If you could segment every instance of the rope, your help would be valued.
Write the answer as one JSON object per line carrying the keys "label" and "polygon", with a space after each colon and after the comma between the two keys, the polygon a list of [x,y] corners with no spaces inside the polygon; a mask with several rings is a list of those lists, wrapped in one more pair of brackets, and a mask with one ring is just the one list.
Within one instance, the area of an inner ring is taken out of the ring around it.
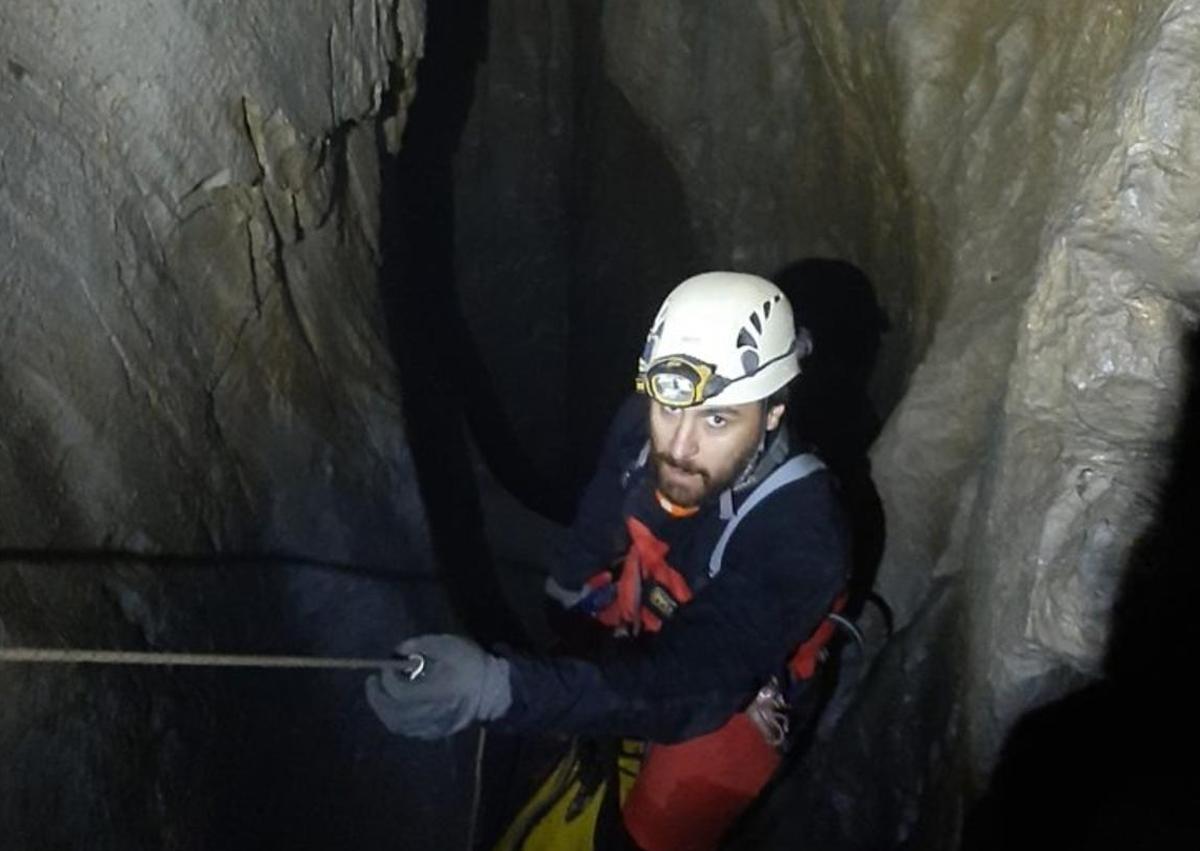
{"label": "rope", "polygon": [[157,553],[108,548],[86,549],[41,549],[0,547],[0,564],[26,564],[38,566],[92,567],[98,564],[119,565],[123,563],[140,564],[157,568],[299,568],[341,573],[385,581],[439,582],[437,574],[404,572],[394,566],[350,563],[283,551],[221,551],[205,554]]}
{"label": "rope", "polygon": [[72,664],[162,666],[225,667],[351,670],[389,668],[398,668],[411,680],[423,673],[425,659],[418,655],[401,658],[378,659],[335,657],[312,657],[296,656],[117,651],[72,648],[58,649],[19,647],[0,648],[0,663],[51,664],[61,665]]}
{"label": "rope", "polygon": [[474,851],[476,844],[478,825],[482,801],[482,780],[487,731],[485,727],[480,726],[476,745],[476,751],[473,766],[473,783],[471,805],[469,817],[467,841],[466,847],[467,851]]}

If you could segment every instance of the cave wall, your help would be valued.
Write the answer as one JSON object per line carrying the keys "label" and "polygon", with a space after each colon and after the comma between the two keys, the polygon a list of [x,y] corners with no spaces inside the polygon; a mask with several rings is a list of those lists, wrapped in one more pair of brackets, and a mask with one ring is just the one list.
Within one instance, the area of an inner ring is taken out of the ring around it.
{"label": "cave wall", "polygon": [[[949,329],[935,337],[906,398],[876,450],[882,487],[897,506],[930,489],[928,476],[903,473],[912,456],[942,458],[943,523],[911,530],[900,520],[885,567],[886,585],[900,601],[928,576],[962,574],[968,612],[966,720],[971,766],[978,772],[993,761],[1005,731],[1022,711],[1059,695],[1100,671],[1115,597],[1133,541],[1150,520],[1182,398],[1184,336],[1199,307],[1200,233],[1196,223],[1200,62],[1200,8],[1191,3],[1114,3],[1103,10],[1081,5],[991,20],[997,46],[994,61],[996,115],[982,123],[982,140],[1014,160],[994,177],[978,214],[959,214],[982,238],[962,239],[942,327]],[[969,394],[988,400],[964,425],[973,442],[928,427],[939,418],[923,415],[932,392],[944,404]],[[1015,254],[1031,265],[1017,268],[1008,312],[987,307],[994,280],[1012,272],[978,264],[980,256]],[[996,339],[991,357],[975,366],[971,354],[981,340]]]}
{"label": "cave wall", "polygon": [[[423,2],[252,0],[232,6],[218,2],[80,4],[5,3],[0,12],[0,527],[0,642],[19,645],[375,656],[403,632],[449,621],[436,586],[423,506],[414,478],[380,297],[380,162],[398,149],[423,47]],[[361,693],[361,674],[102,669],[0,665],[0,846],[105,848],[376,847],[404,835],[418,848],[460,845],[467,825],[436,814],[466,806],[467,785],[454,782],[467,741],[420,748],[387,736],[370,717]]]}
{"label": "cave wall", "polygon": [[[363,481],[381,478],[369,491],[404,493],[385,480],[404,481],[404,452],[394,427],[398,403],[390,389],[373,266],[378,240],[375,117],[407,92],[388,87],[392,64],[412,75],[419,46],[411,8],[397,21],[387,7],[361,2],[311,20],[260,2],[231,17],[219,3],[54,13],[21,2],[5,8],[4,231],[9,242],[1,270],[6,306],[3,387],[7,411],[0,529],[8,544],[114,543],[148,548],[271,542],[347,556],[354,547],[380,554],[382,541],[356,541],[339,513]],[[356,509],[373,511],[386,528],[397,507],[358,497]],[[363,439],[395,461],[381,469],[356,452]],[[296,56],[312,57],[306,74],[295,70]]]}

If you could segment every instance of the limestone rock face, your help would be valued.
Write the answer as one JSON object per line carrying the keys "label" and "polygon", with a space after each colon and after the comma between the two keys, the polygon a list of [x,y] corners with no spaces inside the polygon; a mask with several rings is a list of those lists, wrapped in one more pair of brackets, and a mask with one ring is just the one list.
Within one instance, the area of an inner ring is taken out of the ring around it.
{"label": "limestone rock face", "polygon": [[[402,631],[448,617],[437,596],[395,582],[401,574],[428,580],[432,559],[404,433],[378,291],[380,156],[397,149],[422,50],[424,5],[416,0],[329,3],[276,0],[55,5],[19,0],[0,9],[0,535],[0,643],[33,645],[345,655],[385,653]],[[306,675],[2,667],[0,712],[0,844],[15,847],[175,848],[299,846],[374,847],[403,829],[422,847],[451,847],[465,825],[410,818],[446,790],[368,717],[359,674]],[[379,569],[372,581],[291,561],[201,565],[102,556],[96,549],[158,555],[273,551]],[[331,798],[349,805],[329,818]]]}
{"label": "limestone rock face", "polygon": [[[946,157],[913,160],[943,215],[949,289],[926,354],[875,451],[880,488],[893,511],[882,585],[907,618],[926,584],[937,575],[964,572],[970,649],[966,717],[975,769],[987,765],[1001,742],[999,737],[1020,711],[1099,671],[1112,603],[1130,545],[1148,520],[1166,446],[1179,412],[1184,334],[1198,306],[1197,145],[1200,9],[1191,3],[1112,4],[1098,16],[1092,6],[1058,6],[1020,14],[979,7],[964,17],[985,51],[946,62],[914,108],[911,125],[931,128],[913,150],[929,151],[934,130],[962,110],[946,81],[962,81],[974,116],[952,167]],[[909,38],[926,42],[942,20],[930,15]]]}
{"label": "limestone rock face", "polygon": [[[113,543],[147,549],[268,542],[339,555],[384,550],[384,540],[366,542],[344,524],[361,482],[378,479],[358,495],[359,508],[392,518],[397,509],[373,498],[407,476],[379,318],[373,268],[377,250],[376,142],[371,121],[408,94],[388,88],[389,68],[405,68],[411,77],[421,45],[413,13],[370,2],[349,3],[339,13],[260,2],[232,17],[221,4],[179,4],[51,13],[32,3],[5,4],[4,177],[0,208],[7,245],[0,268],[6,320],[2,338],[5,449],[0,464],[2,535],[8,545]],[[360,441],[368,441],[392,469],[357,460]]]}
{"label": "limestone rock face", "polygon": [[[1098,673],[1109,625],[1109,612],[1131,543],[1150,517],[1179,403],[1183,336],[1200,306],[1200,167],[1200,5],[1182,0],[997,4],[976,0],[889,2],[640,3],[612,0],[604,6],[605,59],[609,73],[662,142],[683,179],[695,227],[712,234],[713,264],[764,272],[798,256],[833,252],[866,269],[892,322],[873,388],[878,405],[892,413],[871,455],[887,518],[887,543],[878,584],[906,629],[880,665],[904,656],[907,677],[879,672],[847,719],[875,749],[834,772],[849,804],[834,815],[862,847],[886,847],[921,836],[930,844],[950,844],[956,817],[931,802],[953,800],[992,764],[1004,732],[1021,712]],[[890,790],[874,792],[846,766],[870,767],[905,750],[907,770],[893,765]],[[963,672],[948,684],[945,665],[921,667],[920,642],[931,642],[927,656],[962,658]],[[890,837],[848,827],[871,812],[894,829]]]}

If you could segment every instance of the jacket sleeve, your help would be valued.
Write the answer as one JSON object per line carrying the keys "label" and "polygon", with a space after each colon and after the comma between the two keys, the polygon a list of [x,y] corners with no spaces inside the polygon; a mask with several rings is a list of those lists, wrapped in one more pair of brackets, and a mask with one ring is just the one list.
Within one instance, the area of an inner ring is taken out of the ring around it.
{"label": "jacket sleeve", "polygon": [[646,441],[646,398],[634,395],[622,404],[608,432],[597,469],[583,492],[572,523],[562,548],[556,553],[549,572],[563,588],[578,589],[589,579],[622,553],[627,543],[624,538],[625,530],[621,509],[624,498],[622,477]]}
{"label": "jacket sleeve", "polygon": [[550,731],[589,735],[622,735],[662,742],[680,741],[715,729],[748,703],[756,691],[823,619],[845,582],[845,540],[828,473],[821,471],[782,489],[749,514],[731,540],[721,572],[655,634],[611,643],[610,652],[593,660],[565,657],[511,656],[513,706],[494,726],[515,732]]}

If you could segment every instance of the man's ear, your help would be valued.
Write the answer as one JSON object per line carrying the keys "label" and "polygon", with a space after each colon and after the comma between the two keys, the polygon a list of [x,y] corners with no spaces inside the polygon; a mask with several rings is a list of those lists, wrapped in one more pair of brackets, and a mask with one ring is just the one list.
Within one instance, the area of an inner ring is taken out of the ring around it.
{"label": "man's ear", "polygon": [[785,410],[786,404],[778,404],[768,409],[766,423],[766,431],[774,431],[779,425]]}

